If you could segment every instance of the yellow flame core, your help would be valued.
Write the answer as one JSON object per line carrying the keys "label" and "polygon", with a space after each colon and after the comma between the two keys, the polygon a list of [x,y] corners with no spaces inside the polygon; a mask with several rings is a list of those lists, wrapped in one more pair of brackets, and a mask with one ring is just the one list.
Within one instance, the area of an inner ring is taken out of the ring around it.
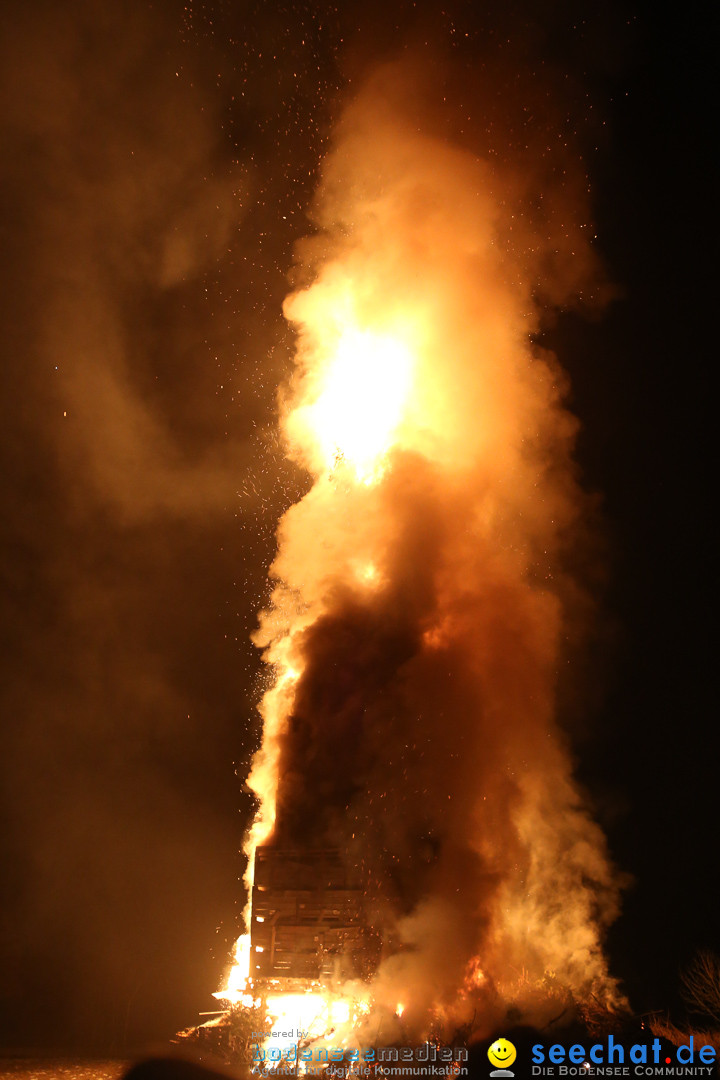
{"label": "yellow flame core", "polygon": [[[354,1043],[353,1030],[358,1021],[370,1010],[370,998],[366,991],[351,996],[341,993],[333,993],[314,984],[304,992],[284,992],[269,994],[265,1000],[267,1037],[257,1043],[261,1050],[270,1045],[283,1056],[293,1046],[324,1045],[328,1040],[336,1047],[345,1047]],[[301,1075],[305,1070],[304,1064],[300,1063]]]}
{"label": "yellow flame core", "polygon": [[251,943],[250,934],[246,933],[236,940],[232,965],[228,974],[225,987],[212,995],[219,1000],[226,1001],[231,1004],[240,1004],[247,1005],[252,1004],[252,995],[248,995],[248,987]]}
{"label": "yellow flame core", "polygon": [[332,471],[340,462],[350,466],[359,482],[371,483],[382,473],[384,459],[391,448],[409,396],[413,369],[413,357],[407,344],[398,337],[367,330],[347,329],[341,333],[334,350],[323,367],[308,398],[292,412],[287,421],[287,428],[292,441],[314,444],[315,456],[319,455],[323,471]]}

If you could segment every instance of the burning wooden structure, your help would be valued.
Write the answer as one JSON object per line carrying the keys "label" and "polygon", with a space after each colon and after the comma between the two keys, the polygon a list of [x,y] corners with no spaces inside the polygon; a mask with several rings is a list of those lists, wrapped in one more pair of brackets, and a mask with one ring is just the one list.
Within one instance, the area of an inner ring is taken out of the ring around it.
{"label": "burning wooden structure", "polygon": [[282,980],[322,980],[334,977],[344,979],[361,976],[367,973],[370,960],[369,935],[364,915],[362,882],[358,873],[347,867],[338,850],[285,848],[263,846],[256,848],[252,906],[250,978],[255,982]]}

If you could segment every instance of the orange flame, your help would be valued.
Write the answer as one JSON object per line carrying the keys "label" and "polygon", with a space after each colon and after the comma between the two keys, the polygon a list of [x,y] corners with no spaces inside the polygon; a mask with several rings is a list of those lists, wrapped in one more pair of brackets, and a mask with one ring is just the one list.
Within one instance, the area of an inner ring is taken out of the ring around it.
{"label": "orange flame", "polygon": [[[296,373],[283,398],[281,424],[290,457],[311,472],[314,486],[281,520],[272,599],[254,639],[274,671],[274,684],[262,699],[263,741],[247,780],[260,802],[246,845],[251,888],[255,850],[275,830],[283,740],[308,668],[313,631],[351,595],[382,619],[392,609],[413,620],[413,654],[402,669],[390,712],[373,717],[387,744],[385,759],[414,769],[407,796],[418,799],[411,825],[431,834],[420,857],[432,887],[393,920],[392,932],[405,948],[384,961],[366,989],[315,987],[310,994],[268,997],[268,1011],[289,1028],[307,1028],[318,1039],[374,1009],[425,1034],[433,1020],[456,1025],[474,1016],[470,998],[484,1002],[488,1027],[499,1001],[514,1001],[533,1014],[535,988],[550,976],[572,993],[620,1000],[600,947],[601,931],[617,911],[618,880],[606,857],[604,839],[583,808],[554,714],[558,672],[584,589],[563,571],[563,552],[584,510],[570,455],[576,423],[563,408],[557,364],[530,342],[540,322],[531,291],[555,256],[553,287],[557,303],[567,301],[589,270],[571,263],[567,229],[588,268],[593,264],[577,226],[543,220],[537,229],[517,211],[535,198],[521,173],[507,174],[507,197],[498,195],[498,167],[422,134],[403,120],[404,98],[392,84],[370,86],[347,112],[338,149],[328,159],[316,217],[327,233],[312,285],[289,296],[284,313],[298,331]],[[363,806],[368,829],[401,820],[408,808],[396,777],[385,775],[373,807]],[[248,939],[243,938],[223,995],[227,1001],[253,1000]]]}

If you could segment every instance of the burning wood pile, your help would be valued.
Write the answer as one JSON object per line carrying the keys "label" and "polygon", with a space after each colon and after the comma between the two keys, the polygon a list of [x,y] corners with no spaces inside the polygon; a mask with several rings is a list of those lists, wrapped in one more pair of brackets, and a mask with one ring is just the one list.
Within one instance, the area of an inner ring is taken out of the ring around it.
{"label": "burning wood pile", "polygon": [[370,936],[365,922],[361,879],[346,868],[339,851],[328,849],[287,849],[266,846],[256,849],[251,911],[250,974],[254,982],[277,984],[277,980],[345,980],[360,977],[367,971]]}

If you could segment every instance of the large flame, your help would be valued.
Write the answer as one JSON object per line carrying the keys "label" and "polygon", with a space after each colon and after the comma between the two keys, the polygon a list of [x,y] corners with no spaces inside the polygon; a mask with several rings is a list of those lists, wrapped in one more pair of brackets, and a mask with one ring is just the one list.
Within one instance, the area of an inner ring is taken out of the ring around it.
{"label": "large flame", "polygon": [[[585,500],[577,484],[571,453],[576,424],[562,404],[563,379],[554,359],[531,344],[541,316],[533,291],[543,287],[556,303],[567,302],[593,269],[574,197],[565,189],[562,212],[533,218],[532,175],[488,161],[419,130],[404,115],[413,91],[396,72],[371,82],[347,111],[325,170],[313,217],[321,235],[303,249],[313,282],[289,296],[284,311],[298,333],[296,372],[282,400],[282,427],[290,456],[315,478],[310,491],[281,520],[272,601],[256,638],[276,676],[262,703],[264,738],[248,779],[260,802],[247,845],[251,885],[254,847],[270,838],[291,846],[336,846],[371,870],[374,926],[383,939],[396,941],[365,988],[322,987],[314,994],[268,998],[268,1013],[321,1035],[340,1023],[357,1027],[370,1015],[419,1037],[471,1021],[488,1031],[512,1005],[517,1015],[537,1021],[556,1006],[553,993],[618,1000],[601,948],[602,929],[616,914],[618,889],[601,834],[584,809],[556,718],[558,685],[590,606],[582,581],[568,571],[569,553],[581,543]],[[242,944],[225,995],[229,1000],[253,999],[247,943]]]}
{"label": "large flame", "polygon": [[379,477],[385,457],[393,445],[407,403],[412,376],[413,360],[409,347],[401,338],[367,329],[344,327],[330,337],[328,356],[319,361],[303,393],[303,401],[293,409],[287,420],[286,429],[292,441],[308,444],[320,468],[331,470],[341,462],[347,463],[358,480],[368,483]]}

